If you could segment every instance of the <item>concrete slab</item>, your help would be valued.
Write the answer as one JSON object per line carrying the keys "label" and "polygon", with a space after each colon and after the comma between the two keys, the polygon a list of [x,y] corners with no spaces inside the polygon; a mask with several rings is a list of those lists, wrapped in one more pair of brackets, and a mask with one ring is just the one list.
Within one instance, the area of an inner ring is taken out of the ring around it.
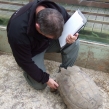
{"label": "concrete slab", "polygon": [[94,23],[88,22],[87,21],[86,27],[85,25],[84,30],[92,31],[93,29]]}
{"label": "concrete slab", "polygon": [[97,13],[104,14],[106,10],[107,9],[99,8]]}
{"label": "concrete slab", "polygon": [[[12,55],[13,54],[6,54],[0,53],[1,54],[0,57],[0,109],[68,109],[66,105],[64,104],[63,100],[60,95],[59,92],[51,93],[48,86],[47,88],[43,90],[39,90],[39,91],[34,89],[28,85],[24,77],[23,76],[23,72],[21,68],[19,68],[14,59]],[[102,94],[103,98],[103,101],[102,108],[98,108],[101,109],[108,109],[109,103],[109,86],[108,88],[109,82],[109,73],[103,73],[105,72],[91,70],[80,67],[82,71],[84,71],[96,84],[99,88],[99,90]],[[57,70],[58,72],[58,67],[60,64],[60,63],[53,61],[46,60],[44,61],[47,71],[53,79],[56,79],[57,75],[58,75]]]}
{"label": "concrete slab", "polygon": [[91,12],[96,13],[98,12],[98,8],[93,7],[91,10]]}
{"label": "concrete slab", "polygon": [[102,24],[96,23],[94,23],[93,30],[93,31],[100,32],[101,32],[102,28]]}
{"label": "concrete slab", "polygon": [[84,11],[85,7],[83,6],[79,6],[78,9],[82,11]]}
{"label": "concrete slab", "polygon": [[96,19],[96,21],[101,21],[102,22],[104,18],[104,16],[97,16]]}
{"label": "concrete slab", "polygon": [[96,20],[97,18],[97,16],[95,15],[89,15],[87,19],[90,20]]}
{"label": "concrete slab", "polygon": [[108,15],[109,15],[109,9],[105,9],[105,12],[104,13]]}
{"label": "concrete slab", "polygon": [[109,25],[103,24],[102,29],[102,33],[106,33],[109,34],[109,28],[108,30],[109,26]]}
{"label": "concrete slab", "polygon": [[92,8],[93,7],[85,7],[84,12],[91,12]]}

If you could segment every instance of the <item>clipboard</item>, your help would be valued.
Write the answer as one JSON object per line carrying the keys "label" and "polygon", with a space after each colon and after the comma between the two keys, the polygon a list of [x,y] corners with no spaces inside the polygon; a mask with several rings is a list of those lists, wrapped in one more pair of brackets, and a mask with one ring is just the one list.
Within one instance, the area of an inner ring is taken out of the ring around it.
{"label": "clipboard", "polygon": [[75,12],[68,20],[64,25],[63,31],[60,37],[59,36],[59,41],[61,49],[65,47],[64,46],[68,43],[66,43],[66,37],[70,34],[74,35],[75,34],[80,31],[83,26],[85,26],[85,25],[87,21],[87,20],[80,10],[79,9],[75,11]]}

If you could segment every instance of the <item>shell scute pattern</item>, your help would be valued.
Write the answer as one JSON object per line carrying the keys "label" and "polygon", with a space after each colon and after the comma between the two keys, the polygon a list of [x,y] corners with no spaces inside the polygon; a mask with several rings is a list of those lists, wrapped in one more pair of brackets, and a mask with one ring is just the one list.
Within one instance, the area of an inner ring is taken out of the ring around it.
{"label": "shell scute pattern", "polygon": [[69,68],[67,70],[62,68],[60,73],[57,78],[57,82],[59,83],[59,90],[60,94],[63,99],[65,103],[68,107],[68,109],[100,109],[98,108],[102,106],[103,97],[102,99],[102,97],[98,87],[87,74],[86,76],[86,73],[82,71],[81,70],[79,67],[75,66],[71,67],[67,67]]}

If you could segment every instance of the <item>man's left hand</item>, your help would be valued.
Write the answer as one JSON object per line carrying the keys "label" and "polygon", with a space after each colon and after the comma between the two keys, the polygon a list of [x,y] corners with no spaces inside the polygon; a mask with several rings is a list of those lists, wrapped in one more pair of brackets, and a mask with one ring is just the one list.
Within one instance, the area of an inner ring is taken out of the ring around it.
{"label": "man's left hand", "polygon": [[69,34],[66,39],[66,42],[69,44],[71,44],[75,42],[79,35],[77,32],[75,35],[73,35]]}

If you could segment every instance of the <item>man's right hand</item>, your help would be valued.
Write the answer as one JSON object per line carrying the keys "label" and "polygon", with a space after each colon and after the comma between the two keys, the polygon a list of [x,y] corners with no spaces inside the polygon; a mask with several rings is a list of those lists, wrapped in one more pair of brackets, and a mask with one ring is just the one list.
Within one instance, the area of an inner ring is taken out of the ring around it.
{"label": "man's right hand", "polygon": [[53,89],[57,89],[59,85],[57,85],[59,84],[55,82],[57,81],[55,81],[51,78],[50,77],[47,83],[48,86]]}

